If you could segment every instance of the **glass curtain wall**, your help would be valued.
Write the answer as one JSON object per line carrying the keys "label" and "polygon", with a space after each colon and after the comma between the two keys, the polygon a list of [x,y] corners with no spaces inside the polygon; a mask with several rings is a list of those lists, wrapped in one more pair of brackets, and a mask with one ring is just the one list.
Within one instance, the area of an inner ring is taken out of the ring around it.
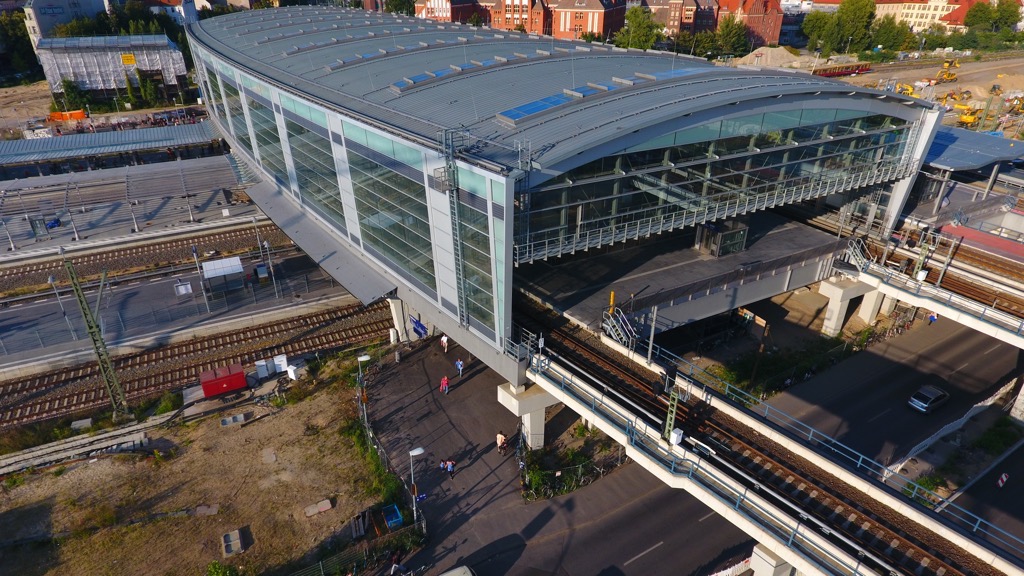
{"label": "glass curtain wall", "polygon": [[288,181],[287,168],[283,154],[282,145],[274,113],[269,102],[269,89],[243,77],[243,83],[246,89],[254,91],[260,94],[260,98],[247,95],[247,103],[253,128],[253,132],[261,166],[267,172],[273,175],[278,184],[285,188],[289,187]]}
{"label": "glass curtain wall", "polygon": [[340,230],[347,230],[331,145],[328,135],[326,114],[285,96],[281,96],[281,101],[285,114],[285,121],[287,136],[302,202],[310,207]]}
{"label": "glass curtain wall", "polygon": [[796,110],[791,112],[758,114],[735,119],[712,122],[670,134],[612,156],[600,159],[565,173],[559,181],[547,183],[530,193],[528,221],[517,219],[516,239],[523,243],[583,233],[641,219],[659,217],[749,195],[762,194],[847,175],[853,170],[870,171],[904,161],[909,126],[905,120],[889,116],[842,110]]}
{"label": "glass curtain wall", "polygon": [[459,229],[463,259],[462,265],[467,312],[470,318],[477,321],[491,333],[495,331],[492,267],[489,228],[489,216],[487,210],[487,179],[481,175],[459,168],[460,201],[458,207],[460,224]]}
{"label": "glass curtain wall", "polygon": [[251,157],[253,153],[252,143],[243,110],[240,95],[238,89],[227,81],[223,85],[228,112],[232,125],[236,141],[240,143],[247,151]]}
{"label": "glass curtain wall", "polygon": [[209,88],[208,95],[211,106],[214,112],[219,114],[221,103],[221,96],[220,85],[217,77],[212,68],[208,65],[205,65],[206,75],[209,81]]}
{"label": "glass curtain wall", "polygon": [[[372,142],[368,131],[346,122],[344,126],[346,152],[360,227],[360,234],[364,247],[391,264],[394,269],[403,273],[405,279],[418,286],[432,297],[436,297],[437,290],[425,188],[422,179],[418,181],[410,178],[415,173],[408,164],[396,164],[394,159],[369,146]],[[390,169],[386,163],[402,172]]]}

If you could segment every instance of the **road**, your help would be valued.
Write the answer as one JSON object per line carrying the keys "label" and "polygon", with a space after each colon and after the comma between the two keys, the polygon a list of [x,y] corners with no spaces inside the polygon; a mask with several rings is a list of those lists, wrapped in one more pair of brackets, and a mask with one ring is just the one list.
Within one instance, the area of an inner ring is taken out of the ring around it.
{"label": "road", "polygon": [[[969,407],[992,394],[1007,376],[1017,373],[1023,365],[1021,350],[951,321],[941,319],[931,327],[923,322],[901,335],[853,356],[830,370],[771,399],[770,404],[862,453],[883,463],[895,462],[944,425],[965,413]],[[910,410],[906,403],[913,392],[924,384],[936,384],[952,393],[949,402],[933,414],[925,415]]]}

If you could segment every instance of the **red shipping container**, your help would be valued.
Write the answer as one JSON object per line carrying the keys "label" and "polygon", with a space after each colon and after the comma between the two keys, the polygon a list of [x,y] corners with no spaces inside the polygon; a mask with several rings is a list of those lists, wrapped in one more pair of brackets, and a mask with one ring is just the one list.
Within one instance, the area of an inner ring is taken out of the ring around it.
{"label": "red shipping container", "polygon": [[247,384],[245,373],[241,364],[234,364],[226,367],[219,367],[214,370],[201,373],[200,378],[200,383],[202,387],[205,399],[229,393],[246,388]]}

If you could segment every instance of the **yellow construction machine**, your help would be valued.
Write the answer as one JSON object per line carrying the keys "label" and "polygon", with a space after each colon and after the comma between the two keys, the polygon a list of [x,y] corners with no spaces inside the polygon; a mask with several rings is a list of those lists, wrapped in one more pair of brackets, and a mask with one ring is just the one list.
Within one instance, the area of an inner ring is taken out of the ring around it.
{"label": "yellow construction machine", "polygon": [[959,115],[957,125],[966,128],[973,128],[977,126],[981,120],[983,111],[981,108],[969,107],[970,108],[964,111]]}
{"label": "yellow construction machine", "polygon": [[921,95],[917,93],[915,87],[910,84],[898,83],[895,88],[895,92],[899,94],[908,96],[916,98],[921,98]]}
{"label": "yellow construction machine", "polygon": [[999,96],[1003,94],[1003,90],[1000,84],[993,84],[991,88],[990,89],[990,94],[997,96]]}
{"label": "yellow construction machine", "polygon": [[961,67],[960,66],[959,60],[954,58],[955,59],[945,59],[942,68],[937,73],[935,79],[937,83],[948,83],[957,81],[957,74],[951,70]]}
{"label": "yellow construction machine", "polygon": [[956,90],[952,90],[938,97],[935,100],[944,106],[947,106],[948,101],[959,102],[965,102],[970,100],[973,96],[972,92],[969,90],[958,91]]}

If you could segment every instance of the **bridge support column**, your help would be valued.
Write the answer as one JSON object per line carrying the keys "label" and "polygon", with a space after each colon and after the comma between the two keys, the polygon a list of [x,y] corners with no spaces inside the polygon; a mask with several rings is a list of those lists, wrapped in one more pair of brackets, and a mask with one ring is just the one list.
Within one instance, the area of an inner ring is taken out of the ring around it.
{"label": "bridge support column", "polygon": [[865,294],[857,315],[866,323],[871,324],[874,322],[878,315],[885,297],[883,293],[876,289]]}
{"label": "bridge support column", "polygon": [[865,294],[872,290],[872,287],[856,280],[846,279],[830,279],[821,282],[818,290],[820,294],[829,298],[822,329],[822,333],[828,336],[836,336],[840,334],[846,318],[851,299]]}
{"label": "bridge support column", "polygon": [[388,301],[392,316],[394,326],[398,333],[399,342],[408,342],[409,340],[406,318],[406,304],[400,298],[389,298]]}
{"label": "bridge support column", "polygon": [[516,386],[509,383],[498,386],[497,393],[499,403],[521,418],[523,425],[523,434],[529,448],[534,449],[542,448],[544,444],[545,411],[547,407],[558,403],[557,399],[537,384],[520,385]]}
{"label": "bridge support column", "polygon": [[757,544],[753,550],[749,567],[754,576],[789,576],[793,571],[793,567],[761,544]]}

